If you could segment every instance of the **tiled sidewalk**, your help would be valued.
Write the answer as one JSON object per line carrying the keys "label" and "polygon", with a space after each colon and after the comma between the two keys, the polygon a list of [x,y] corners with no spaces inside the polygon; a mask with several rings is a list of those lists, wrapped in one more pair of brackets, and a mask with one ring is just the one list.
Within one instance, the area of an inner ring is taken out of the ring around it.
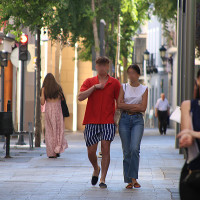
{"label": "tiled sidewalk", "polygon": [[11,148],[11,155],[14,157],[10,159],[3,159],[2,144],[0,142],[0,199],[5,200],[56,200],[60,199],[73,200],[85,199],[92,200],[101,200],[105,199],[112,200],[127,200],[131,199],[140,200],[179,200],[178,191],[178,184],[180,171],[184,162],[183,155],[179,155],[177,150],[174,149],[174,142],[175,138],[172,129],[168,136],[160,136],[156,129],[146,129],[142,142],[141,151],[139,182],[142,186],[140,189],[126,190],[123,182],[122,161],[122,155],[121,144],[118,134],[111,146],[111,162],[107,178],[108,189],[101,189],[97,186],[92,188],[90,181],[92,173],[92,169],[87,157],[87,153],[82,133],[67,133],[66,136],[70,147],[57,159],[47,159],[44,147],[31,150],[24,148]]}

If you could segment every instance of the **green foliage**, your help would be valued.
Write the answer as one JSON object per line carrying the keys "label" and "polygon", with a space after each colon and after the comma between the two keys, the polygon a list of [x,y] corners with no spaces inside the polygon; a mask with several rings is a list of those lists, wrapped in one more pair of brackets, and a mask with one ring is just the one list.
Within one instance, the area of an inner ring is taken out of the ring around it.
{"label": "green foliage", "polygon": [[170,35],[169,28],[168,24],[169,25],[171,23],[176,23],[177,17],[177,0],[149,0],[153,5],[153,14],[157,16],[159,16],[158,17],[160,21],[163,25],[164,35],[168,40],[171,40],[172,39]]}
{"label": "green foliage", "polygon": [[34,32],[36,28],[48,27],[50,38],[54,41],[60,41],[61,47],[64,47],[69,41],[72,46],[81,39],[82,46],[79,47],[80,56],[78,57],[84,60],[92,60],[91,51],[94,41],[92,22],[93,17],[95,14],[97,21],[97,26],[99,28],[100,20],[104,19],[106,23],[105,30],[105,45],[106,55],[114,61],[115,61],[117,41],[117,27],[118,15],[121,14],[121,52],[122,56],[127,58],[131,55],[133,44],[132,38],[136,33],[136,32],[143,21],[147,19],[148,14],[147,13],[149,5],[148,0],[96,0],[95,3],[96,10],[94,14],[91,10],[91,0],[36,0],[16,0],[13,4],[13,0],[0,0],[0,14],[1,18],[0,21],[1,25],[4,21],[11,20],[13,23],[7,25],[5,32],[12,32],[18,37],[22,32],[23,27],[29,27],[30,32]]}
{"label": "green foliage", "polygon": [[1,0],[0,3],[0,14],[1,18],[0,21],[2,24],[5,20],[6,21],[10,20],[11,23],[7,26],[5,30],[6,32],[11,31],[17,31],[18,34],[23,28],[24,27],[29,27],[30,32],[34,32],[36,27],[40,28],[44,26],[48,26],[52,21],[54,12],[53,6],[55,6],[55,1],[53,0],[31,0],[27,1],[23,0],[18,0],[14,1],[10,0]]}
{"label": "green foliage", "polygon": [[143,23],[148,19],[148,15],[149,3],[147,0],[122,0],[121,9],[121,18],[120,22],[121,26],[121,56],[122,56],[128,59],[128,65],[129,63],[130,65],[133,48],[134,43],[132,39],[137,33],[136,32]]}
{"label": "green foliage", "polygon": [[82,0],[81,3],[81,7],[80,5],[80,1],[78,0],[59,0],[57,2],[53,20],[51,23],[48,28],[49,28],[50,36],[52,40],[60,41],[62,45],[62,47],[66,45],[69,41],[72,46],[74,46],[77,41],[78,41],[80,37],[84,37],[84,33],[88,31],[87,27],[91,26],[92,14],[92,13],[89,6],[90,0]]}
{"label": "green foliage", "polygon": [[176,19],[177,13],[177,0],[149,0],[149,2],[153,4],[154,9],[153,10],[153,14],[159,17],[159,19],[163,22],[165,22],[169,20],[173,20]]}

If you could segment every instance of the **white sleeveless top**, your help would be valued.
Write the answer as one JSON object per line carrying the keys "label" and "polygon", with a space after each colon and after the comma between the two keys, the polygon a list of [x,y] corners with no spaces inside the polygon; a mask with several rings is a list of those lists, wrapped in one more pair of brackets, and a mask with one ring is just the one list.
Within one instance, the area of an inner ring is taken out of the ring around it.
{"label": "white sleeveless top", "polygon": [[148,87],[141,84],[137,87],[134,87],[132,86],[128,83],[124,84],[122,84],[125,95],[124,96],[124,100],[126,104],[138,104],[142,103],[142,97],[145,92],[147,88]]}

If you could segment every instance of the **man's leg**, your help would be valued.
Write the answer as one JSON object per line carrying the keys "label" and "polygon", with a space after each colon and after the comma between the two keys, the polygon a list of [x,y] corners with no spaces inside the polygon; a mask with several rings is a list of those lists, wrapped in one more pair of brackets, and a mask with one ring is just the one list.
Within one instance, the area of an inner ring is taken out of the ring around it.
{"label": "man's leg", "polygon": [[94,176],[98,176],[99,174],[99,168],[97,158],[96,151],[97,153],[97,148],[98,144],[93,144],[95,145],[89,146],[87,147],[88,153],[88,157],[94,169],[94,173],[93,174]]}
{"label": "man's leg", "polygon": [[167,111],[163,113],[163,129],[165,135],[167,130],[167,125],[168,115]]}
{"label": "man's leg", "polygon": [[161,117],[161,113],[162,112],[158,111],[158,121],[159,131],[162,136],[162,124]]}
{"label": "man's leg", "polygon": [[105,180],[109,166],[110,162],[110,147],[111,141],[108,141],[102,140],[101,143],[102,158],[101,165],[102,170],[101,171],[101,177],[100,182],[106,183],[105,182]]}

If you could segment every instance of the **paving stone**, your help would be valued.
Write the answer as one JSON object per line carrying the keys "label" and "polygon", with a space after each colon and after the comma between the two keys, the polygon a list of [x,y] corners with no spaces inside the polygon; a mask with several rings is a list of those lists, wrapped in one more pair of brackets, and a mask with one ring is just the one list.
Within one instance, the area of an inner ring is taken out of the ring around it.
{"label": "paving stone", "polygon": [[[126,184],[123,181],[123,157],[119,135],[116,136],[111,146],[111,161],[107,178],[108,189],[100,189],[98,185],[91,187],[91,176],[93,171],[87,157],[87,151],[82,133],[79,132],[75,133],[67,132],[66,137],[70,147],[57,159],[47,159],[46,154],[44,143],[41,148],[35,148],[31,150],[27,146],[15,146],[15,139],[11,139],[11,159],[7,159],[3,158],[5,152],[2,148],[4,143],[0,143],[0,199],[4,200],[56,200],[60,199],[79,200],[129,200],[180,200],[178,190],[180,171],[184,162],[183,155],[179,155],[178,150],[174,148],[174,142],[175,138],[173,130],[169,130],[169,134],[165,136],[160,136],[157,129],[145,129],[145,133],[142,141],[141,152],[139,178],[139,183],[143,186],[139,189],[135,189],[129,190],[125,189]],[[100,165],[101,159],[98,159]]]}

